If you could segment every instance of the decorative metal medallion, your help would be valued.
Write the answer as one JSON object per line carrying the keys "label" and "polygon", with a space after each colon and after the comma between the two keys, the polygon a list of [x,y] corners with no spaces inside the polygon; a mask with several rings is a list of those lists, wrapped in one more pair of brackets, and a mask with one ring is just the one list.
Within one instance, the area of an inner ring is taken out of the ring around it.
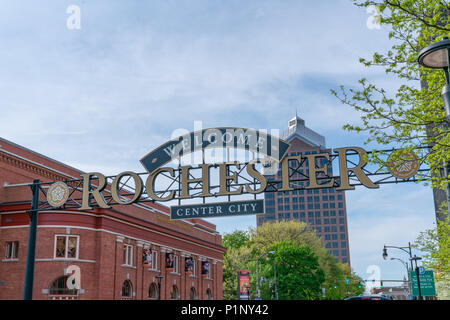
{"label": "decorative metal medallion", "polygon": [[54,182],[49,188],[47,194],[47,200],[50,205],[54,207],[59,207],[63,205],[68,200],[69,194],[69,188],[65,183],[61,182]]}
{"label": "decorative metal medallion", "polygon": [[410,151],[405,153],[392,153],[388,160],[388,168],[391,174],[396,177],[402,179],[407,179],[415,175],[418,171],[420,164],[417,156],[414,152]]}

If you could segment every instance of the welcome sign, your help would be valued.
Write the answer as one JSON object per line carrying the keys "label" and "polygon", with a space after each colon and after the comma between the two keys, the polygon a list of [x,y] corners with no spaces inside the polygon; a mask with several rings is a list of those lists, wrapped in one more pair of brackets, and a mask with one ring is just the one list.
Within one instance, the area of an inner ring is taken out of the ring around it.
{"label": "welcome sign", "polygon": [[173,160],[193,152],[203,150],[210,148],[235,148],[263,154],[268,157],[278,161],[282,159],[286,153],[290,145],[286,142],[261,130],[248,129],[231,127],[222,127],[218,128],[213,128],[192,132],[170,141],[164,144],[143,157],[140,161],[149,174],[155,171],[155,170]]}
{"label": "welcome sign", "polygon": [[[334,148],[334,155],[327,152],[311,154],[287,156],[290,144],[262,130],[224,127],[196,131],[181,136],[166,143],[149,153],[140,160],[147,172],[141,173],[126,171],[114,176],[105,176],[98,172],[81,174],[81,179],[70,182],[72,189],[62,181],[57,182],[50,186],[47,193],[48,204],[54,207],[67,206],[67,201],[77,206],[78,210],[90,210],[95,207],[110,208],[114,205],[126,205],[146,201],[163,201],[179,200],[179,205],[171,207],[171,219],[184,219],[233,216],[264,213],[264,205],[262,200],[231,201],[231,197],[243,195],[255,195],[270,191],[289,191],[300,189],[336,188],[336,190],[351,190],[355,188],[355,182],[368,188],[378,188],[379,184],[372,182],[366,169],[368,154],[364,149],[357,147]],[[232,149],[241,149],[261,156],[247,162],[229,161],[214,163],[203,163],[196,165],[181,165],[181,157],[199,151],[204,151],[211,148]],[[389,170],[396,179],[407,179],[416,174],[420,165],[414,154],[409,154],[407,158],[395,157],[395,161],[390,161]],[[198,204],[180,205],[182,200],[201,198],[204,200],[209,197],[227,197],[229,201]],[[293,182],[293,174],[297,170],[293,163],[301,164],[306,162],[308,166],[301,187]],[[271,165],[280,173],[279,180],[275,182],[263,170]],[[339,176],[329,176],[327,172],[333,160],[338,160]],[[179,160],[178,168],[163,166],[175,160]],[[81,195],[81,199],[71,201],[71,197],[77,190]],[[168,179],[169,183],[164,187],[161,179]],[[132,182],[131,191],[123,187]],[[380,174],[377,169],[375,176]],[[383,178],[380,183],[386,183]],[[353,161],[347,160],[351,156]]]}

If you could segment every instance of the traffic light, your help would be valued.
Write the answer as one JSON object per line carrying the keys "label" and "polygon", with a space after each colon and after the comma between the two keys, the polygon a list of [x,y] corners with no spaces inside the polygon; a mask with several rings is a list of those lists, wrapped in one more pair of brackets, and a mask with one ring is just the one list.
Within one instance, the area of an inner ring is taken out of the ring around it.
{"label": "traffic light", "polygon": [[337,282],[335,279],[334,284],[334,289],[337,289]]}
{"label": "traffic light", "polygon": [[380,284],[380,288],[383,288],[383,281],[381,281]]}
{"label": "traffic light", "polygon": [[361,288],[362,286],[360,280],[358,283],[358,288]]}

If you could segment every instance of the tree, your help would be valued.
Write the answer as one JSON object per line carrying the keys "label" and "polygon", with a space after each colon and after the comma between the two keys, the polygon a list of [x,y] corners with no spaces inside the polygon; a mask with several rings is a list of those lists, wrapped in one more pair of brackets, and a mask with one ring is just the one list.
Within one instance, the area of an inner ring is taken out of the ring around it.
{"label": "tree", "polygon": [[[345,124],[344,129],[358,133],[363,131],[368,133],[367,143],[374,141],[382,145],[392,145],[408,151],[415,150],[421,160],[430,168],[432,175],[430,180],[433,188],[445,190],[450,178],[441,174],[441,167],[450,160],[450,133],[446,128],[447,122],[442,100],[439,95],[445,83],[442,71],[420,67],[417,62],[418,53],[420,49],[450,34],[450,6],[448,1],[436,0],[382,0],[378,1],[352,0],[356,6],[367,8],[374,5],[379,11],[378,22],[390,28],[389,37],[393,43],[392,48],[385,53],[375,52],[371,59],[359,58],[363,66],[383,68],[387,75],[396,77],[402,84],[391,93],[364,78],[359,81],[359,89],[341,86],[339,92],[330,90],[340,101],[361,113],[361,124]],[[387,165],[383,157],[374,153],[370,160]],[[445,220],[445,216],[437,215],[438,220]],[[417,148],[425,146],[429,148]]]}
{"label": "tree", "polygon": [[[306,223],[294,221],[288,221],[286,222],[280,222],[268,223],[254,229],[252,228],[246,231],[235,231],[231,234],[224,235],[224,245],[227,249],[223,262],[223,285],[224,299],[236,299],[237,282],[236,275],[237,270],[246,269],[251,270],[251,291],[254,295],[256,291],[256,261],[262,254],[271,251],[271,247],[277,243],[282,242],[289,242],[296,246],[307,246],[318,260],[319,266],[324,272],[324,280],[321,287],[327,289],[326,299],[342,299],[347,295],[347,291],[343,290],[336,290],[332,293],[326,288],[330,288],[335,279],[344,279],[349,278],[361,280],[353,274],[349,266],[341,263],[333,256],[331,256],[323,246],[321,241],[317,236],[314,230],[309,227]],[[263,262],[267,260],[261,260],[260,270],[260,274],[269,281],[274,281],[270,277],[273,273],[272,265]],[[273,291],[269,291],[269,282],[264,282],[261,287],[261,291],[265,299],[270,298],[274,298]],[[357,295],[364,290],[353,286],[348,287],[350,295]]]}
{"label": "tree", "polygon": [[[277,288],[279,299],[284,300],[306,300],[319,299],[321,296],[321,284],[325,281],[324,271],[320,268],[317,257],[307,245],[298,246],[286,241],[274,243],[268,250],[273,252],[266,263],[275,264],[277,275]],[[275,281],[274,277],[272,276],[273,272],[268,275],[266,270],[266,278]]]}
{"label": "tree", "polygon": [[234,231],[223,236],[222,244],[227,250],[224,255],[223,262],[223,295],[224,299],[228,300],[237,299],[237,271],[241,269],[245,269],[245,263],[253,259],[253,255],[249,247],[250,243],[250,235],[248,231],[238,230]]}
{"label": "tree", "polygon": [[235,248],[239,248],[242,246],[247,245],[250,239],[250,235],[248,231],[240,230],[236,230],[232,232],[224,234],[222,241],[222,245],[226,248],[228,249]]}
{"label": "tree", "polygon": [[422,263],[425,268],[434,270],[437,295],[438,299],[442,299],[446,300],[450,299],[450,225],[448,221],[438,221],[436,228],[426,230],[420,233],[415,242],[414,246],[424,253],[422,257]]}

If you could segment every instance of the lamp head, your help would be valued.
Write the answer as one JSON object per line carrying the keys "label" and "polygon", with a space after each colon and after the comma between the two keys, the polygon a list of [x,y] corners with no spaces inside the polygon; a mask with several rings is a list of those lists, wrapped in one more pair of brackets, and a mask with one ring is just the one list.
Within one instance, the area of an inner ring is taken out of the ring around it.
{"label": "lamp head", "polygon": [[444,37],[443,39],[428,46],[422,49],[419,54],[418,59],[418,63],[423,66],[429,68],[449,68],[449,60],[450,40],[448,37]]}

